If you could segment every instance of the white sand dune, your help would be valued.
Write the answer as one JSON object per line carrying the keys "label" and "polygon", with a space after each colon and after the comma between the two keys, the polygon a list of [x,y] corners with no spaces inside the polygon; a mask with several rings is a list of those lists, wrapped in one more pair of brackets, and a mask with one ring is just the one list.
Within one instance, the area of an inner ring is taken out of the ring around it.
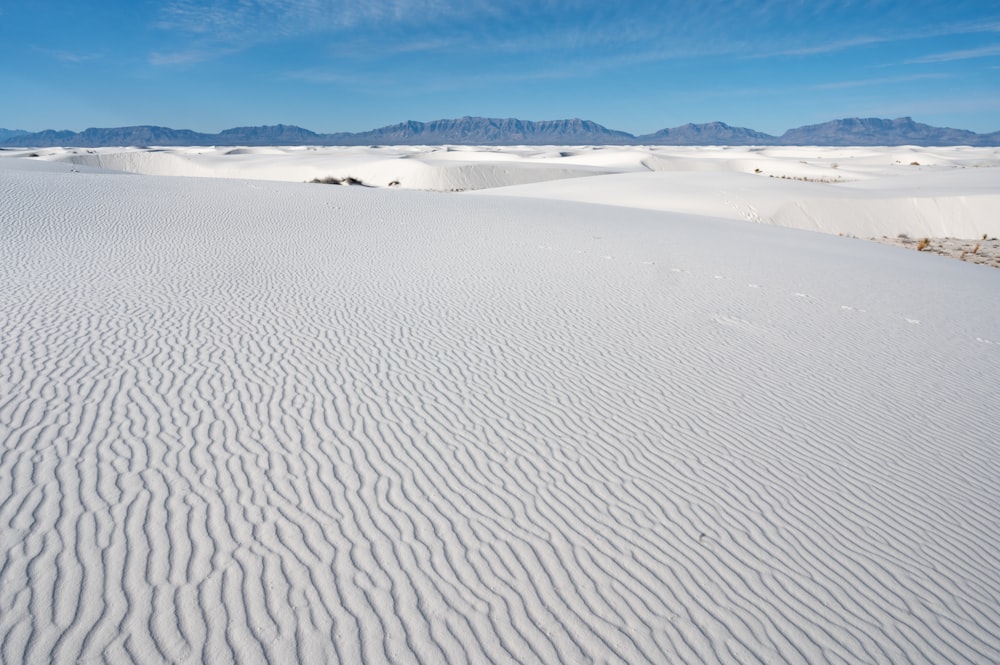
{"label": "white sand dune", "polygon": [[1000,169],[984,169],[970,172],[927,173],[920,176],[833,184],[769,178],[739,173],[672,172],[638,173],[582,178],[535,185],[514,186],[488,191],[492,194],[608,204],[701,215],[863,237],[895,236],[901,233],[917,236],[975,238],[1000,235]]}
{"label": "white sand dune", "polygon": [[513,196],[587,202],[711,216],[863,237],[894,237],[898,235],[971,238],[1000,236],[1000,149],[959,147],[942,148],[712,147],[518,147],[496,148],[420,146],[415,147],[159,148],[52,149],[34,153],[43,159],[121,171],[158,175],[239,178],[303,182],[317,178],[355,178],[371,186],[443,191],[481,190]]}
{"label": "white sand dune", "polygon": [[[635,172],[561,181],[516,196],[447,194],[245,180],[115,174],[101,151],[65,164],[6,154],[0,165],[0,662],[688,663],[987,663],[1000,661],[1000,447],[996,426],[1000,381],[1000,271],[857,240],[709,216],[723,204],[711,199],[689,213],[558,200],[567,182],[628,188],[669,174]],[[794,181],[755,175],[717,169],[763,202],[795,185],[813,201],[853,210],[829,190],[858,192],[898,217],[911,214],[906,194]],[[184,152],[120,151],[119,166],[217,170],[227,158],[247,159],[246,179],[267,173],[284,149],[198,159]],[[628,170],[631,161],[597,164],[580,148],[577,167]],[[422,160],[376,157],[372,171]],[[970,184],[942,179],[938,200]],[[304,149],[302,171],[321,169]]]}
{"label": "white sand dune", "polygon": [[410,189],[445,191],[481,189],[615,172],[586,163],[551,163],[525,159],[517,153],[497,150],[444,148],[377,147],[373,148],[195,148],[107,148],[88,150],[59,149],[42,151],[44,159],[112,170],[154,175],[238,178],[301,182],[324,177],[356,178],[369,185],[383,187],[392,185]]}

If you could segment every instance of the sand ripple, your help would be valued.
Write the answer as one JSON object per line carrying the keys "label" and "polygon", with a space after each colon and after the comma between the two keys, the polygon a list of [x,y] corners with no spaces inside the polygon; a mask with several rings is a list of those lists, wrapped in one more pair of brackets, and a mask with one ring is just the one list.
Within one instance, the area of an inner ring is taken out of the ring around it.
{"label": "sand ripple", "polygon": [[269,183],[10,170],[0,172],[0,654],[2,662],[625,662],[995,662],[1000,659],[1000,490],[995,416],[1000,370],[1000,333],[997,273],[834,237],[561,203]]}

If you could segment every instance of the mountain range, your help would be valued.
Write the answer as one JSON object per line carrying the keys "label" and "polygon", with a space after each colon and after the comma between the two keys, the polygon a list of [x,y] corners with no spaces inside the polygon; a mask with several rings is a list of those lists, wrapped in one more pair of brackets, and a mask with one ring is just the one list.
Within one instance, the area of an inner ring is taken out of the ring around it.
{"label": "mountain range", "polygon": [[17,136],[27,134],[28,132],[21,130],[12,130],[0,128],[0,144],[1,144],[8,139],[13,138]]}
{"label": "mountain range", "polygon": [[197,145],[230,146],[293,145],[421,145],[425,144],[490,145],[808,145],[843,146],[945,145],[1000,146],[1000,132],[979,134],[966,130],[930,126],[910,119],[848,118],[791,129],[778,136],[716,122],[684,125],[638,136],[608,128],[591,121],[577,119],[536,122],[516,119],[465,117],[431,122],[409,121],[364,132],[321,134],[297,126],[283,125],[232,128],[213,134],[151,126],[88,129],[82,132],[48,130],[32,133],[21,130],[0,129],[0,147],[27,147],[182,146]]}

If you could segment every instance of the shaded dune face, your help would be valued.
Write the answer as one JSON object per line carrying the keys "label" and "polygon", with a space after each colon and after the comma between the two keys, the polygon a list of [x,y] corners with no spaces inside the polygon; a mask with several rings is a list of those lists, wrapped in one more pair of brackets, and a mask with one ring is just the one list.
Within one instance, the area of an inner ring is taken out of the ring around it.
{"label": "shaded dune face", "polygon": [[995,395],[1000,391],[1000,272],[851,239],[691,214],[487,194],[471,196],[249,180],[172,178],[90,172],[85,164],[41,164],[33,159],[0,159],[0,662],[631,662],[994,662],[1000,659],[1000,583]]}

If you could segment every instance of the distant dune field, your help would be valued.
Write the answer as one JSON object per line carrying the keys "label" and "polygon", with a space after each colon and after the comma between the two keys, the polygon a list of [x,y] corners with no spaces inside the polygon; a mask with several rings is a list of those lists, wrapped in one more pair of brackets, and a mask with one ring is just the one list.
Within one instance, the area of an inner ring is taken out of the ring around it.
{"label": "distant dune field", "polygon": [[[1000,663],[1000,271],[848,237],[1000,235],[997,149],[649,148],[450,149],[428,148],[0,150],[0,662],[361,663]],[[314,178],[351,176],[372,187],[306,184]]]}
{"label": "distant dune field", "polygon": [[6,152],[13,156],[36,155],[42,160],[153,175],[241,178],[304,182],[316,179],[354,179],[370,186],[439,191],[489,190],[490,194],[587,202],[709,216],[872,238],[887,236],[982,238],[1000,236],[1000,189],[997,185],[1000,148],[939,147],[851,148],[809,147],[642,147],[631,146],[535,147],[390,146],[386,147],[153,148],[50,149]]}

